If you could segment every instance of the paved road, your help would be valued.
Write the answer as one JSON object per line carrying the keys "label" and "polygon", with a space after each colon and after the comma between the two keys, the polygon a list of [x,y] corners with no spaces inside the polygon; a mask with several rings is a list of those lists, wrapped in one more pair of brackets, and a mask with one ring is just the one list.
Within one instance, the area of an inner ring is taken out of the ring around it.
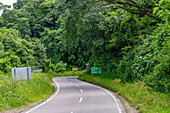
{"label": "paved road", "polygon": [[51,97],[42,103],[28,110],[23,112],[24,113],[126,113],[124,108],[118,98],[117,98],[111,93],[107,90],[97,86],[78,80],[77,81],[77,77],[58,77],[53,79],[54,83],[55,83],[56,91]]}

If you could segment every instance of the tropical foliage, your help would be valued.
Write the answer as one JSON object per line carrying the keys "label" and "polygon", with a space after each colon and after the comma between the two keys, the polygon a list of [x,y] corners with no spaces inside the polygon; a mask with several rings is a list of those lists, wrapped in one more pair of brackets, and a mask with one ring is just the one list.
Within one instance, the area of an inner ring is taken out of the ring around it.
{"label": "tropical foliage", "polygon": [[0,18],[0,64],[1,62],[0,69],[3,72],[8,72],[11,67],[25,66],[28,65],[35,67],[40,67],[44,69],[44,71],[66,71],[66,65],[68,69],[71,67],[78,67],[84,70],[86,62],[93,66],[101,66],[104,73],[108,73],[106,77],[114,78],[116,77],[125,82],[130,82],[140,80],[152,87],[156,90],[168,93],[170,90],[170,78],[169,74],[170,60],[169,56],[170,52],[170,4],[169,0],[82,0],[17,0],[12,11],[7,9],[2,3],[0,6],[5,10]]}

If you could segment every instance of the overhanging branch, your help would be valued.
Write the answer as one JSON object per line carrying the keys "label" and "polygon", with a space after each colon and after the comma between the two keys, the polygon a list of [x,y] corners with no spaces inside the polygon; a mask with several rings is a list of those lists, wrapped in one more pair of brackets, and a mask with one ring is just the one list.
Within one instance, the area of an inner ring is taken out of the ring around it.
{"label": "overhanging branch", "polygon": [[[145,14],[153,18],[157,18],[156,17],[149,8],[148,10],[147,8],[142,6],[138,4],[133,0],[127,0],[130,2],[123,2],[120,0],[104,0],[107,2],[111,4],[114,4],[119,7],[120,8],[121,8],[131,13],[136,14]],[[127,6],[134,7],[138,9],[138,10],[128,8]],[[118,6],[119,5],[124,5],[122,6]]]}
{"label": "overhanging branch", "polygon": [[130,9],[125,7],[117,6],[119,8],[126,10],[131,13],[136,14],[146,14],[151,17],[156,18],[156,16],[149,13],[145,11],[142,11],[140,12],[137,10]]}

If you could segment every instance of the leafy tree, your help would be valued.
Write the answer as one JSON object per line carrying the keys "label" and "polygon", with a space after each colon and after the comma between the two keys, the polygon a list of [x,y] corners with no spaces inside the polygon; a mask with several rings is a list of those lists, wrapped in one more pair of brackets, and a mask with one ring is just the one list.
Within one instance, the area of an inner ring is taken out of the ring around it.
{"label": "leafy tree", "polygon": [[4,10],[10,8],[12,7],[9,5],[3,5],[0,1],[0,10]]}
{"label": "leafy tree", "polygon": [[[0,58],[3,67],[0,67],[1,71],[7,72],[11,66],[30,65],[33,67],[43,68],[44,71],[52,71],[61,72],[66,70],[66,68],[77,67],[84,69],[87,62],[92,66],[97,66],[102,67],[102,71],[106,74],[102,76],[112,78],[118,77],[124,82],[130,82],[139,80],[143,81],[158,91],[169,92],[168,84],[169,80],[169,44],[169,11],[170,5],[168,0],[83,0],[19,0],[14,5],[14,10],[5,9],[4,12],[0,18],[0,51],[2,55]],[[0,8],[4,7],[1,3]],[[19,58],[19,62],[15,61]],[[12,61],[16,63],[11,63]]]}
{"label": "leafy tree", "polygon": [[27,4],[29,0],[17,0],[17,2],[13,4],[15,9],[20,9],[25,5]]}

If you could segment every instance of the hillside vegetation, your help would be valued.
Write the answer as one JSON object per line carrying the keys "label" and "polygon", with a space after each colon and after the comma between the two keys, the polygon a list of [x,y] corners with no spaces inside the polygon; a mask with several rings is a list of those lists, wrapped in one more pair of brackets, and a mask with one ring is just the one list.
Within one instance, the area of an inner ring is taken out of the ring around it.
{"label": "hillside vegetation", "polygon": [[104,77],[111,78],[120,78],[124,82],[131,82],[139,80],[144,82],[155,90],[165,93],[169,93],[170,89],[170,41],[170,4],[169,0],[82,0],[17,0],[13,10],[8,10],[6,5],[0,4],[0,8],[5,10],[0,17],[0,73],[5,73],[10,72],[11,67],[30,66],[36,68],[42,68],[45,72],[49,71],[54,72],[62,72],[73,67],[77,67],[81,69],[85,69],[85,64],[88,63],[92,66],[102,67],[102,72],[105,72]]}

